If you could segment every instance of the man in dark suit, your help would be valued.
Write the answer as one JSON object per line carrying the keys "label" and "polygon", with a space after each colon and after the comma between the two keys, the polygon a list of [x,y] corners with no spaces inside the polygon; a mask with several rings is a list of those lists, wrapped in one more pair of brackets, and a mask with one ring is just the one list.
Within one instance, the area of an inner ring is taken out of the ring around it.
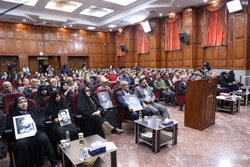
{"label": "man in dark suit", "polygon": [[[131,120],[135,120],[138,119],[139,116],[137,112],[133,111],[133,107],[127,103],[125,101],[122,97],[122,96],[127,95],[132,95],[133,93],[133,92],[129,90],[129,86],[127,81],[121,81],[121,83],[122,89],[118,92],[117,93],[117,98],[118,102],[122,107],[126,108],[126,110],[125,114],[127,118]],[[144,110],[142,110],[142,114],[143,116],[147,116],[150,115],[150,111],[151,110],[147,109],[147,105],[143,102],[141,102],[142,106],[143,106]]]}
{"label": "man in dark suit", "polygon": [[179,93],[185,94],[186,92],[186,86],[187,80],[187,76],[183,75],[181,78],[181,82],[179,83],[178,88]]}
{"label": "man in dark suit", "polygon": [[152,91],[150,87],[148,86],[147,85],[146,79],[142,78],[139,82],[139,87],[138,85],[135,89],[135,94],[141,102],[145,102],[143,103],[147,104],[148,109],[152,112],[153,115],[157,115],[161,116],[165,118],[170,118],[170,116],[166,107],[160,104],[154,102],[155,100],[155,96]]}

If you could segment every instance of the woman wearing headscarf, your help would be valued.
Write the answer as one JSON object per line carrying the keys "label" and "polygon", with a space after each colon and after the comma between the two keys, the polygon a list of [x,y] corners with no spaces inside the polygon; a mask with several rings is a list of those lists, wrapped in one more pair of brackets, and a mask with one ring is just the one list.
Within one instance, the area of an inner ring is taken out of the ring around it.
{"label": "woman wearing headscarf", "polygon": [[67,82],[63,81],[62,80],[60,90],[60,94],[65,96],[68,106],[71,106],[71,101],[70,96],[73,94],[72,87],[69,87]]}
{"label": "woman wearing headscarf", "polygon": [[19,116],[24,115],[22,116],[26,116],[30,115],[31,118],[35,124],[37,131],[35,135],[35,136],[28,137],[19,139],[15,139],[14,135],[13,138],[13,148],[15,163],[17,167],[32,167],[36,165],[38,167],[42,166],[43,162],[43,157],[46,153],[50,161],[50,162],[53,167],[58,166],[55,157],[51,144],[48,137],[45,132],[45,120],[43,116],[37,107],[30,105],[26,97],[22,96],[21,96],[16,99],[14,104],[10,107],[10,112],[7,118],[7,128],[13,130],[13,133],[15,130],[14,125],[13,121],[14,121],[13,117]]}
{"label": "woman wearing headscarf", "polygon": [[91,93],[90,89],[87,87],[83,87],[80,91],[77,104],[77,113],[81,115],[83,120],[80,123],[80,127],[83,132],[84,132],[85,136],[89,136],[95,134],[97,134],[103,137],[111,132],[113,133],[117,133],[118,134],[123,133],[122,129],[115,128],[108,123],[103,117],[104,109],[94,97]]}
{"label": "woman wearing headscarf", "polygon": [[34,98],[34,100],[35,100],[37,104],[39,109],[40,109],[41,112],[43,112],[43,110],[42,103],[44,98],[48,96],[49,96],[48,89],[45,85],[40,85],[36,94]]}
{"label": "woman wearing headscarf", "polygon": [[241,83],[236,81],[234,71],[232,70],[229,71],[229,76],[228,77],[229,83],[233,84],[233,89],[235,90],[239,90],[240,87],[244,85],[242,84]]}
{"label": "woman wearing headscarf", "polygon": [[[49,102],[44,113],[46,120],[51,120],[55,122],[48,128],[48,133],[52,143],[53,148],[56,154],[56,149],[60,141],[60,140],[65,139],[66,130],[67,131],[69,131],[71,140],[77,139],[77,128],[73,122],[71,110],[69,108],[67,104],[61,96],[60,91],[56,90],[51,93],[50,97]],[[59,119],[60,116],[60,121]]]}
{"label": "woman wearing headscarf", "polygon": [[210,71],[211,69],[210,64],[209,66],[209,62],[204,62],[204,64],[202,68],[202,70],[206,71]]}

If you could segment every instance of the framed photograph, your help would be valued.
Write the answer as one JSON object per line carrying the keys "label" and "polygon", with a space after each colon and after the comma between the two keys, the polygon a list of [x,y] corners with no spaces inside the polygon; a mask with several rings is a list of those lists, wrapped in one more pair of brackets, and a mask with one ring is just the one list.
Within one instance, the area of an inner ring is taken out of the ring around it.
{"label": "framed photograph", "polygon": [[108,91],[104,91],[106,92],[99,92],[97,93],[98,99],[101,105],[104,109],[112,108],[113,106],[112,102],[109,95]]}
{"label": "framed photograph", "polygon": [[126,95],[122,96],[125,102],[132,106],[133,107],[133,111],[139,111],[143,110],[143,108],[138,98],[133,94],[134,95]]}
{"label": "framed photograph", "polygon": [[58,117],[60,125],[60,126],[64,126],[68,125],[72,123],[68,109],[63,109],[58,112]]}
{"label": "framed photograph", "polygon": [[14,125],[15,136],[17,140],[20,139],[26,138],[28,137],[35,136],[35,135],[37,131],[36,125],[30,114],[25,115],[17,116],[13,117],[13,121]]}

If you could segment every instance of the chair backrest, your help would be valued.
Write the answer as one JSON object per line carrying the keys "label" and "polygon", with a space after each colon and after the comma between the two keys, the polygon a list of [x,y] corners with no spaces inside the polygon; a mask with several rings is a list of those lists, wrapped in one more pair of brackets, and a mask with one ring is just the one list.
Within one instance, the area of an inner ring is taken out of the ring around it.
{"label": "chair backrest", "polygon": [[117,99],[117,92],[121,90],[123,88],[119,87],[113,90],[113,96],[116,104],[118,104]]}
{"label": "chair backrest", "polygon": [[109,86],[111,89],[112,91],[113,87],[117,84],[117,81],[112,81],[114,82],[110,82],[109,85]]}
{"label": "chair backrest", "polygon": [[[50,96],[48,96],[44,98],[42,102],[43,111],[45,111],[46,107],[49,102]],[[65,102],[66,102],[66,100],[65,96],[61,95],[61,99],[62,97]]]}
{"label": "chair backrest", "polygon": [[35,96],[37,92],[38,91],[35,91],[31,93],[31,98],[32,100]]}
{"label": "chair backrest", "polygon": [[181,81],[182,80],[179,80],[175,82],[175,85],[176,93],[180,93],[179,92],[178,86]]}
{"label": "chair backrest", "polygon": [[96,91],[98,87],[100,87],[102,84],[101,83],[99,84],[94,85],[94,91]]}
{"label": "chair backrest", "polygon": [[77,105],[79,93],[75,93],[70,96],[71,100],[72,113],[76,114],[77,112]]}
{"label": "chair backrest", "polygon": [[34,106],[37,107],[38,106],[35,100],[31,99],[28,99],[29,103]]}
{"label": "chair backrest", "polygon": [[114,100],[113,100],[111,91],[108,89],[99,89],[101,90],[96,90],[94,93],[94,97],[99,101],[98,95],[97,94],[101,92],[108,92],[110,98],[112,102],[113,106],[115,106]]}
{"label": "chair backrest", "polygon": [[22,96],[26,96],[22,93],[10,93],[3,96],[3,106],[4,114],[8,114],[9,112],[10,105],[12,105],[15,101],[17,97]]}

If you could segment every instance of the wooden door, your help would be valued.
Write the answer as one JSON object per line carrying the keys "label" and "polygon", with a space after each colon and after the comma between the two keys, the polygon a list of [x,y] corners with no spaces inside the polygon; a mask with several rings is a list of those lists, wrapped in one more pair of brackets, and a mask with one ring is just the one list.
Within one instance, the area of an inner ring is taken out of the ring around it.
{"label": "wooden door", "polygon": [[13,71],[15,71],[19,72],[19,61],[17,56],[0,56],[0,72],[8,72],[7,63],[8,65],[8,63],[13,65]]}
{"label": "wooden door", "polygon": [[37,58],[39,57],[35,56],[30,56],[28,57],[28,61],[30,72],[31,74],[35,74],[36,71],[38,71],[38,62]]}
{"label": "wooden door", "polygon": [[55,74],[59,75],[60,67],[60,57],[56,56],[49,56],[48,59],[49,66],[50,64],[54,69],[54,75],[57,75]]}

